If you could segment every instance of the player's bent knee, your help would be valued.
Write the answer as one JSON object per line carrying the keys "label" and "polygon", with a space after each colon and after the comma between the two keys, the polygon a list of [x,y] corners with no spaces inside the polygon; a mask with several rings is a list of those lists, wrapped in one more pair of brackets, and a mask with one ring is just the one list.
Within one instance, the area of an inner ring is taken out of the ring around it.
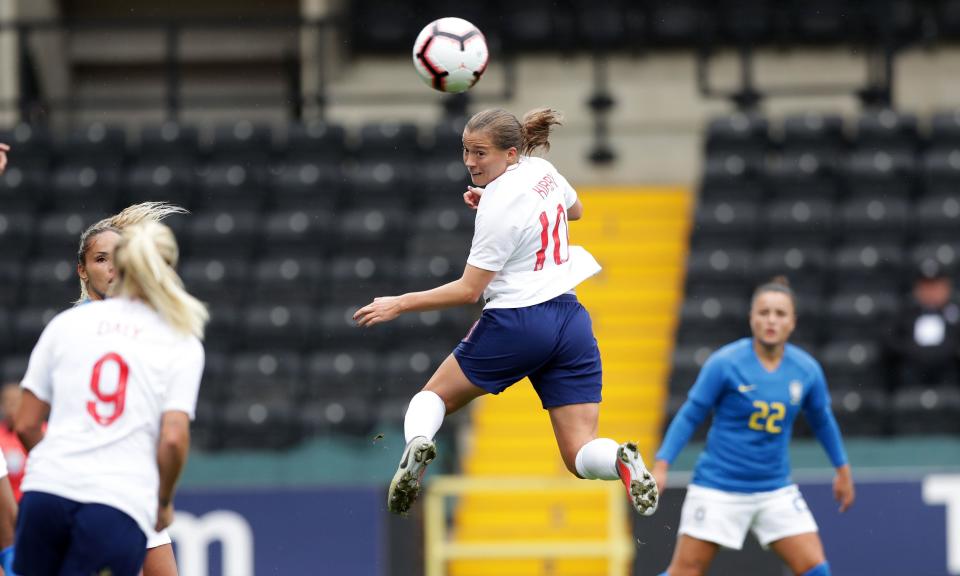
{"label": "player's bent knee", "polygon": [[829,563],[825,561],[805,572],[800,576],[831,576],[831,572],[829,567]]}

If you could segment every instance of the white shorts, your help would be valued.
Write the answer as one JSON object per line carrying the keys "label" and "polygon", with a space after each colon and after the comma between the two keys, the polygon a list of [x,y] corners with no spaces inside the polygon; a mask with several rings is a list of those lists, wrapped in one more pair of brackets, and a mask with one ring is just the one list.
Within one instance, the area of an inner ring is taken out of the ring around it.
{"label": "white shorts", "polygon": [[159,533],[155,532],[148,536],[146,549],[152,549],[164,545],[171,544],[172,542],[167,530],[164,530]]}
{"label": "white shorts", "polygon": [[741,550],[748,531],[752,531],[764,549],[771,543],[786,537],[818,531],[818,527],[801,493],[795,484],[773,491],[750,493],[728,492],[690,484],[682,509],[678,534],[686,534],[697,539],[715,543],[726,548]]}

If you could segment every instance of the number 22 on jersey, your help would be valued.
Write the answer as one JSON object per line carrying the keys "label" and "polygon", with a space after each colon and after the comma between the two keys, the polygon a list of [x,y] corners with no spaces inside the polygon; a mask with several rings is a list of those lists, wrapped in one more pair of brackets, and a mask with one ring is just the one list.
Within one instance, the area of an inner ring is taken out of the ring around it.
{"label": "number 22 on jersey", "polygon": [[539,220],[541,227],[541,247],[536,253],[536,260],[534,271],[542,270],[546,259],[546,255],[551,239],[553,245],[552,256],[555,264],[560,265],[566,262],[569,258],[569,232],[566,211],[562,204],[557,204],[555,218],[552,228],[547,211],[542,211],[539,216]]}
{"label": "number 22 on jersey", "polygon": [[783,430],[778,424],[784,417],[786,413],[786,408],[784,404],[780,402],[774,402],[768,403],[761,400],[753,401],[753,406],[758,409],[751,414],[748,424],[749,428],[759,431],[766,431],[772,434],[777,434]]}
{"label": "number 22 on jersey", "polygon": [[[87,401],[87,411],[97,423],[103,426],[108,426],[115,422],[124,413],[126,388],[129,374],[129,365],[119,354],[111,352],[104,355],[94,364],[90,384],[90,388],[96,400]],[[115,363],[118,373],[115,391],[108,393],[103,391],[102,372],[104,365],[109,362]],[[103,405],[112,406],[112,410],[103,410]]]}

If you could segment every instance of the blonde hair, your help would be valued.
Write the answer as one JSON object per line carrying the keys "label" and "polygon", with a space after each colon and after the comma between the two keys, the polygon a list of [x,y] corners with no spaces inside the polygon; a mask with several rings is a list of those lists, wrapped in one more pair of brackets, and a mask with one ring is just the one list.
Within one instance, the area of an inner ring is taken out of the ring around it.
{"label": "blonde hair", "polygon": [[520,155],[529,155],[540,148],[550,151],[549,135],[553,126],[562,124],[563,118],[561,112],[548,108],[541,108],[528,111],[521,120],[509,112],[501,108],[483,110],[473,115],[465,126],[464,132],[487,132],[498,149],[506,150],[514,146]]}
{"label": "blonde hair", "polygon": [[171,229],[160,222],[149,221],[129,226],[124,229],[114,257],[119,277],[115,296],[140,299],[153,308],[176,330],[202,339],[205,325],[210,317],[205,305],[187,292],[175,270],[179,255],[177,243]]}
{"label": "blonde hair", "polygon": [[[81,236],[77,255],[79,264],[85,266],[85,257],[94,238],[102,233],[110,231],[120,234],[127,227],[147,221],[158,222],[171,215],[178,214],[189,214],[187,210],[181,207],[163,202],[154,202],[150,201],[132,205],[117,214],[101,220],[87,228]],[[89,294],[85,283],[81,278],[80,283],[80,298],[74,303],[81,303],[89,299]]]}

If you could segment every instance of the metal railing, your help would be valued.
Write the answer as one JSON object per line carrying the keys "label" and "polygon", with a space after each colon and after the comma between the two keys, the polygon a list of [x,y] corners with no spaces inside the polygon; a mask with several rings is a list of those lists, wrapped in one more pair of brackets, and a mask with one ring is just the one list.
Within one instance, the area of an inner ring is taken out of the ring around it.
{"label": "metal railing", "polygon": [[[626,576],[630,573],[634,552],[627,506],[624,502],[622,485],[618,482],[587,481],[568,478],[497,478],[438,476],[429,481],[425,503],[426,576],[446,576],[448,562],[457,559],[550,559],[573,558],[606,558],[608,565],[607,576]],[[604,494],[607,498],[607,531],[606,538],[549,540],[492,540],[461,542],[451,539],[447,525],[446,502],[449,497],[487,493],[508,494],[543,494],[550,493]]]}

